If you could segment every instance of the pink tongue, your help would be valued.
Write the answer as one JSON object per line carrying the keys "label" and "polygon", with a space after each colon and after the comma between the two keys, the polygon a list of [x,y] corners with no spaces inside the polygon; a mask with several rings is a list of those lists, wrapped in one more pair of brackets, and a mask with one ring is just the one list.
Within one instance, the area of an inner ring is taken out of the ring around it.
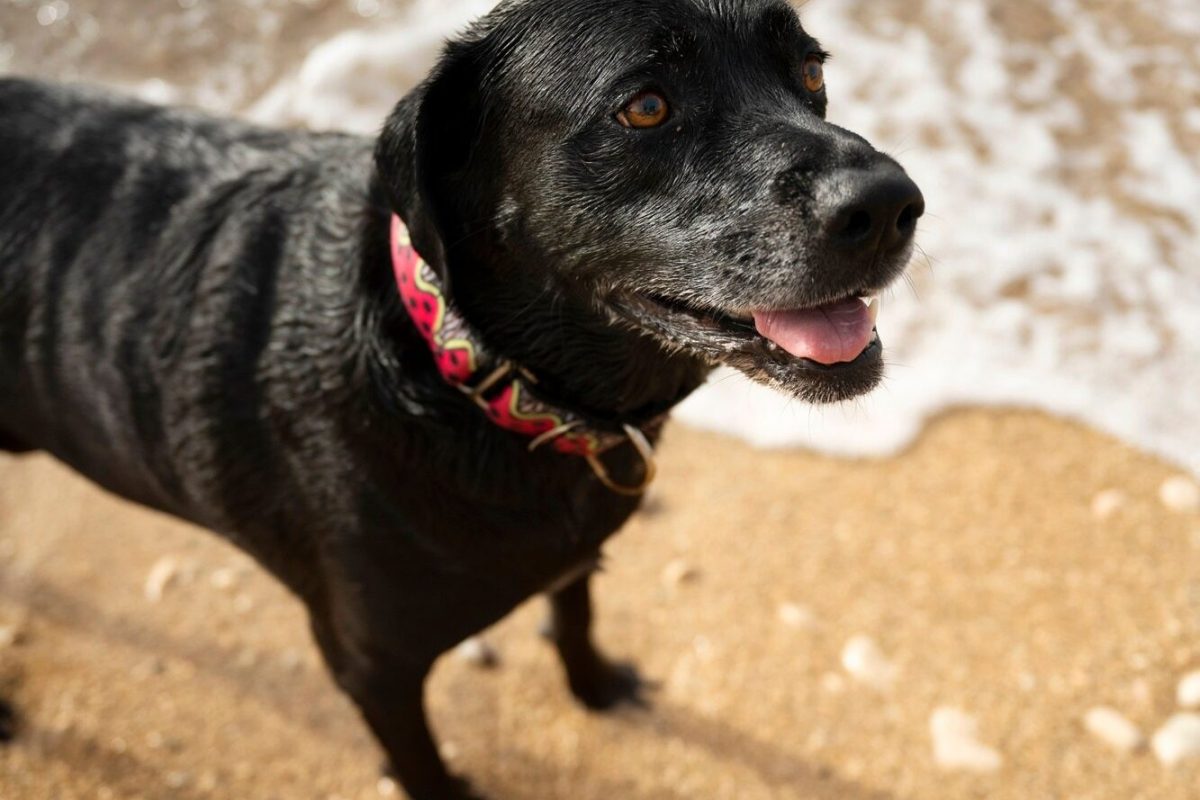
{"label": "pink tongue", "polygon": [[853,361],[864,352],[871,340],[874,326],[868,307],[860,300],[853,298],[847,300],[811,309],[789,311],[755,312],[754,317],[758,333],[781,347],[795,357],[808,359],[824,365],[831,365]]}

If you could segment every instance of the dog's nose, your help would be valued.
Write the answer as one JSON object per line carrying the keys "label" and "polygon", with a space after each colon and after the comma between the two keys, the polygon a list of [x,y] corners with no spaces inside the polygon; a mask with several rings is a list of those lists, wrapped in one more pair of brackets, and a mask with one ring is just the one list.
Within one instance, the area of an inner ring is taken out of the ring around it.
{"label": "dog's nose", "polygon": [[900,168],[890,166],[866,170],[842,170],[826,179],[828,190],[820,211],[830,243],[837,248],[865,252],[891,252],[908,243],[915,233],[918,219],[925,213],[925,202],[919,187]]}

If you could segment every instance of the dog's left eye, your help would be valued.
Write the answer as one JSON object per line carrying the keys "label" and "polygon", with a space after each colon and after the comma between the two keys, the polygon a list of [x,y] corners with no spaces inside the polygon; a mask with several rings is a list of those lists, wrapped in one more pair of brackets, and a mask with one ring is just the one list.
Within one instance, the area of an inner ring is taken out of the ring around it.
{"label": "dog's left eye", "polygon": [[637,95],[618,113],[616,118],[620,124],[627,128],[644,129],[657,127],[665,123],[669,115],[669,106],[665,97],[656,91],[648,90]]}
{"label": "dog's left eye", "polygon": [[803,70],[804,82],[806,89],[813,93],[819,93],[825,86],[825,82],[823,68],[823,64],[821,58],[815,55],[810,55],[805,61]]}

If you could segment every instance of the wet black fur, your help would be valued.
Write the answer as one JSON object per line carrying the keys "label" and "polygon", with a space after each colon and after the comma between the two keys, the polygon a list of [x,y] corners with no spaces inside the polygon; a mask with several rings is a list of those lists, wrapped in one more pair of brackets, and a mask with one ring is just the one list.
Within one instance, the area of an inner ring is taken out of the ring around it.
{"label": "wet black fur", "polygon": [[[770,0],[531,0],[506,4],[452,45],[428,81],[399,103],[377,142],[353,136],[276,131],[24,79],[0,81],[0,449],[45,450],[117,494],[218,531],[255,556],[306,603],[317,640],[337,681],[358,703],[408,792],[420,799],[466,794],[444,771],[422,711],[422,681],[437,656],[539,592],[552,592],[556,640],[573,691],[598,708],[637,692],[631,672],[610,666],[591,644],[588,577],[602,546],[638,505],[602,487],[582,458],[526,450],[527,441],[491,426],[471,403],[443,383],[397,300],[385,238],[390,213],[402,213],[422,254],[443,274],[458,305],[494,349],[538,373],[544,393],[607,424],[649,421],[695,389],[719,359],[806,396],[821,396],[797,368],[638,328],[616,298],[637,289],[712,308],[818,302],[894,278],[897,259],[826,257],[810,211],[828,172],[884,160],[859,138],[823,122],[825,97],[808,94],[799,80],[799,63],[817,48],[784,4]],[[613,114],[644,85],[670,96],[674,117],[663,129],[638,133],[616,125]],[[606,456],[614,475],[636,482],[641,464],[630,446]],[[836,388],[844,397],[870,387],[878,376],[865,373]]]}

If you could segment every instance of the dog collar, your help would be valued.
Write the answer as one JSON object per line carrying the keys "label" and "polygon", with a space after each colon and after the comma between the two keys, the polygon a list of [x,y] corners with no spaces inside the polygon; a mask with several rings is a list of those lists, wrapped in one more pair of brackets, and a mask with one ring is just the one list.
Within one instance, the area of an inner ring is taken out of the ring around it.
{"label": "dog collar", "polygon": [[[532,388],[539,382],[531,372],[512,361],[490,355],[480,337],[446,297],[432,267],[417,253],[403,220],[393,214],[390,239],[394,273],[403,306],[430,349],[441,377],[469,397],[496,426],[531,439],[530,452],[550,443],[557,452],[586,458],[599,480],[612,491],[632,496],[642,495],[656,476],[653,448],[643,430],[630,424],[621,425],[619,430],[603,430],[582,415],[541,400]],[[627,441],[633,445],[644,461],[644,476],[640,485],[626,487],[614,481],[599,456]],[[659,428],[665,421],[665,414],[652,421],[646,428]]]}

